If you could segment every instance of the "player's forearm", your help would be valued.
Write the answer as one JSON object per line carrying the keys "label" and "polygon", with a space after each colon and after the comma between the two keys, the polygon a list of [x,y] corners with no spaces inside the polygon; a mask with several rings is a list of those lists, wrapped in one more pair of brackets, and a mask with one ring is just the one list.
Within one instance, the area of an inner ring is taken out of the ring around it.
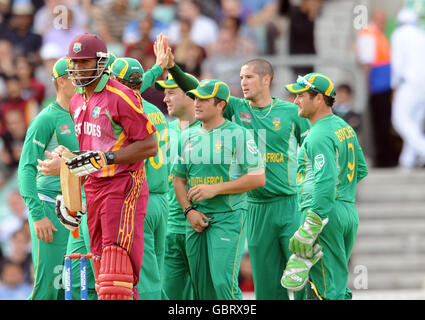
{"label": "player's forearm", "polygon": [[192,205],[191,204],[187,198],[187,185],[186,187],[187,182],[186,179],[176,176],[174,178],[173,184],[175,193],[177,200],[182,208],[184,208],[190,205]]}
{"label": "player's forearm", "polygon": [[217,195],[234,194],[239,194],[247,192],[260,187],[264,186],[266,182],[265,173],[264,169],[260,168],[252,171],[234,180],[224,182],[216,185],[217,189]]}
{"label": "player's forearm", "polygon": [[185,92],[194,89],[198,86],[198,84],[196,80],[186,75],[176,63],[172,68],[168,69],[168,70],[180,88]]}
{"label": "player's forearm", "polygon": [[135,163],[156,155],[158,150],[156,139],[154,135],[155,134],[151,134],[144,139],[145,140],[140,140],[136,141],[120,150],[114,151],[115,157],[114,164],[118,164]]}
{"label": "player's forearm", "polygon": [[26,205],[29,209],[29,212],[34,221],[40,220],[45,216],[41,206],[41,202],[38,196],[36,180],[36,169],[34,166],[27,164],[21,164],[19,168],[18,174],[19,178],[20,192],[24,200]]}
{"label": "player's forearm", "polygon": [[141,94],[150,87],[152,86],[152,85],[159,76],[163,73],[163,69],[157,64],[154,65],[154,66],[143,74],[143,81],[142,86],[140,90],[140,94]]}

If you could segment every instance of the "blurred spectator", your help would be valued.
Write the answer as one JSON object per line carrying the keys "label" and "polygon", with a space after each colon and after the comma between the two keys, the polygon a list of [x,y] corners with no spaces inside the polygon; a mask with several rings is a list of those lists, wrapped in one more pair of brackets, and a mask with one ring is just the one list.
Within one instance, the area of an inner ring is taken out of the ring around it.
{"label": "blurred spectator", "polygon": [[155,41],[156,37],[161,33],[165,34],[173,18],[170,19],[170,13],[174,13],[174,9],[170,6],[165,6],[158,3],[158,0],[139,0],[139,5],[137,9],[136,14],[134,19],[128,23],[124,31],[123,40],[126,44],[131,44],[140,41],[145,35],[141,27],[141,23],[146,17],[150,17],[152,25],[150,29],[148,36],[150,40]]}
{"label": "blurred spectator", "polygon": [[370,24],[359,32],[356,41],[356,50],[358,61],[361,65],[368,84],[369,94],[369,108],[372,132],[373,158],[373,165],[376,167],[392,167],[397,165],[397,155],[394,146],[391,119],[392,108],[391,103],[390,68],[390,45],[384,33],[386,22],[386,15],[383,10],[378,9],[373,12]]}
{"label": "blurred spectator", "polygon": [[13,62],[14,56],[12,43],[6,39],[0,39],[0,57],[3,57],[0,60],[0,104],[7,97],[6,82],[6,78],[12,75],[14,75],[15,71],[15,66],[14,68]]}
{"label": "blurred spectator", "polygon": [[168,30],[167,35],[172,45],[175,45],[179,43],[181,39],[181,20],[189,20],[191,27],[190,34],[191,39],[198,45],[204,48],[211,43],[217,41],[218,33],[218,27],[216,22],[212,19],[201,14],[198,0],[181,0],[178,5],[177,14],[177,18],[171,24]]}
{"label": "blurred spectator", "polygon": [[352,89],[350,85],[346,84],[340,84],[336,89],[335,102],[332,109],[334,113],[342,118],[356,131],[357,135],[359,135],[361,128],[361,115],[353,111],[353,98]]}
{"label": "blurred spectator", "polygon": [[[319,11],[323,0],[302,0],[301,5],[299,6],[291,6],[289,13],[290,24],[289,33],[289,54],[316,54],[315,43],[315,33],[314,31],[315,21],[319,13]],[[296,66],[291,69],[295,75],[305,75],[314,71],[313,66]]]}
{"label": "blurred spectator", "polygon": [[147,16],[143,19],[139,21],[139,29],[141,37],[138,41],[133,43],[127,44],[124,54],[127,57],[131,57],[139,60],[145,70],[147,70],[153,66],[156,59],[153,47],[154,41],[149,36],[151,32],[153,24],[152,16]]}
{"label": "blurred spectator", "polygon": [[32,245],[30,235],[29,225],[28,221],[25,221],[22,227],[13,233],[9,239],[3,244],[3,254],[5,258],[14,263],[21,265],[24,271],[24,277],[26,281],[31,282],[32,280],[32,266],[31,247]]}
{"label": "blurred spectator", "polygon": [[249,255],[248,253],[245,253],[242,258],[240,266],[239,277],[239,286],[242,292],[254,292],[254,288],[253,279],[252,269],[250,260]]}
{"label": "blurred spectator", "polygon": [[28,218],[28,212],[23,199],[18,190],[13,190],[8,193],[8,208],[9,214],[1,221],[0,228],[0,242],[5,243],[11,236],[11,235],[23,227]]}
{"label": "blurred spectator", "polygon": [[425,93],[418,89],[418,85],[422,82],[423,76],[425,73],[425,61],[423,57],[425,50],[425,31],[418,25],[419,19],[417,14],[413,9],[403,8],[398,14],[397,19],[399,24],[398,28],[394,31],[391,37],[391,51],[392,55],[391,64],[391,84],[393,91],[393,102],[392,123],[400,135],[403,141],[403,145],[399,160],[399,165],[406,168],[421,167],[425,165],[425,136],[424,131],[425,107]]}
{"label": "blurred spectator", "polygon": [[45,88],[45,98],[41,104],[39,109],[42,109],[50,103],[56,99],[56,91],[52,83],[52,72],[54,63],[60,58],[65,57],[62,55],[63,49],[58,44],[54,43],[47,43],[42,46],[40,53],[41,58],[43,63],[36,68],[35,73],[35,78],[43,84]]}
{"label": "blurred spectator", "polygon": [[100,11],[96,20],[97,27],[99,35],[106,43],[110,51],[115,52],[118,56],[122,56],[124,52],[124,48],[122,45],[124,31],[126,26],[135,16],[135,11],[129,4],[128,0],[112,0],[111,2],[100,6]]}
{"label": "blurred spectator", "polygon": [[1,77],[5,77],[13,75],[15,72],[15,68],[13,64],[14,54],[13,44],[8,40],[6,39],[0,39],[0,75]]}
{"label": "blurred spectator", "polygon": [[79,34],[86,32],[86,21],[87,17],[81,7],[77,3],[69,4],[70,1],[60,0],[47,0],[46,5],[37,12],[34,18],[34,31],[42,36],[44,45],[51,43],[57,44],[61,49],[61,57],[66,56],[68,46],[72,39]]}
{"label": "blurred spectator", "polygon": [[[233,40],[235,43],[235,49],[239,52],[243,52],[247,56],[254,56],[258,54],[258,49],[255,42],[251,40],[244,37],[240,32],[241,25],[241,21],[237,18],[229,17],[225,17],[222,21],[220,25],[220,32],[224,29],[228,30],[232,35]],[[207,47],[207,56],[214,55],[220,51],[220,42],[215,42]]]}
{"label": "blurred spectator", "polygon": [[256,31],[257,35],[259,50],[261,54],[276,54],[275,41],[279,34],[279,32],[274,22],[278,12],[279,7],[278,4],[278,0],[240,0],[243,7],[247,8],[249,12],[246,21],[247,24]]}
{"label": "blurred spectator", "polygon": [[13,44],[15,53],[19,55],[26,55],[32,62],[36,63],[40,62],[39,53],[42,43],[42,37],[32,31],[34,7],[30,2],[18,2],[12,5],[12,15],[6,30],[4,32],[3,37],[9,40]]}
{"label": "blurred spectator", "polygon": [[205,55],[203,48],[198,45],[192,40],[190,36],[190,32],[191,28],[190,21],[186,20],[181,20],[181,39],[179,43],[175,46],[174,52],[175,62],[178,63],[182,70],[191,74],[197,78],[201,76],[201,66],[204,59]]}
{"label": "blurred spectator", "polygon": [[241,3],[241,0],[221,0],[221,9],[217,11],[217,19],[222,26],[224,20],[232,19],[236,19],[238,22],[238,32],[240,36],[244,38],[249,39],[252,44],[256,47],[258,42],[256,33],[254,29],[247,25],[247,19],[250,13],[249,9]]}
{"label": "blurred spectator", "polygon": [[20,264],[12,262],[7,260],[1,264],[0,293],[0,300],[24,300],[28,298],[32,291],[32,285],[25,281],[25,272],[23,268]]}
{"label": "blurred spectator", "polygon": [[28,126],[31,121],[39,111],[39,107],[36,101],[31,99],[22,99],[22,88],[18,76],[14,75],[16,76],[11,76],[6,79],[6,87],[7,95],[5,100],[0,106],[0,114],[3,120],[6,121],[6,112],[12,109],[21,111],[24,117],[24,121],[23,122],[25,126]]}
{"label": "blurred spectator", "polygon": [[4,144],[5,158],[4,160],[9,170],[17,168],[19,161],[25,137],[27,127],[24,120],[23,113],[18,109],[12,109],[7,110],[4,114],[4,122],[5,130],[1,137]]}
{"label": "blurred spectator", "polygon": [[208,78],[219,79],[227,83],[232,95],[240,97],[242,93],[241,91],[239,71],[241,65],[247,60],[252,57],[247,52],[241,51],[238,45],[239,43],[234,31],[228,28],[221,27],[220,31],[217,46],[213,49],[211,54],[207,56],[202,65],[202,78]]}
{"label": "blurred spectator", "polygon": [[40,107],[45,95],[45,86],[39,81],[35,78],[34,73],[34,66],[28,60],[25,56],[17,56],[14,63],[16,70],[16,74],[19,79],[22,90],[21,95],[24,100],[35,100]]}

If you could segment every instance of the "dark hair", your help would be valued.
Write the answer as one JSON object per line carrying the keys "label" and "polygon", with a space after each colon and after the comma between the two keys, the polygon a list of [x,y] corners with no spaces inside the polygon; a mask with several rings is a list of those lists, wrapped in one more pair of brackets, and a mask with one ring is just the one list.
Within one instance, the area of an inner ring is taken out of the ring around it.
{"label": "dark hair", "polygon": [[264,76],[269,75],[270,77],[270,83],[271,85],[274,76],[274,72],[271,63],[264,59],[260,58],[256,58],[246,62],[244,65],[250,65],[254,66],[254,72],[258,74],[259,76],[263,78]]}
{"label": "dark hair", "polygon": [[311,99],[318,95],[318,94],[322,94],[322,95],[324,99],[325,103],[328,107],[332,107],[335,101],[335,98],[333,97],[328,96],[323,93],[320,93],[316,91],[310,90],[307,91]]}
{"label": "dark hair", "polygon": [[214,105],[217,106],[222,100],[225,104],[225,107],[223,109],[223,113],[226,108],[227,104],[228,103],[224,100],[216,97],[212,98],[214,99]]}
{"label": "dark hair", "polygon": [[124,80],[117,77],[116,78],[119,82],[130,88],[130,89],[139,91],[142,86],[143,81],[134,81],[137,79],[141,78],[141,74],[137,72],[135,72],[130,76],[130,80]]}

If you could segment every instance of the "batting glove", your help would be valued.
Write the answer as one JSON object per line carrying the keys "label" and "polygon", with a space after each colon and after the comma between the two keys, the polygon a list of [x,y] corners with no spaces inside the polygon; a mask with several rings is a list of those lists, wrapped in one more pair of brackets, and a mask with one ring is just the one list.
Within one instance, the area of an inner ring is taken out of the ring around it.
{"label": "batting glove", "polygon": [[313,251],[313,247],[314,243],[326,224],[328,223],[328,218],[322,220],[319,215],[312,211],[308,210],[306,219],[303,225],[299,227],[299,228],[289,242],[289,249],[300,257],[303,258],[312,258],[314,254]]}
{"label": "batting glove", "polygon": [[[82,217],[75,212],[75,214],[71,214],[71,213],[65,206],[62,195],[58,195],[56,198],[56,206],[55,211],[57,216],[59,220],[65,227],[71,231],[74,231],[80,226]],[[86,213],[86,207],[83,203],[83,207],[81,213],[84,214]]]}
{"label": "batting glove", "polygon": [[320,245],[316,244],[313,249],[313,258],[302,258],[295,254],[292,254],[287,264],[282,276],[281,281],[281,285],[285,288],[294,291],[300,291],[304,287],[307,282],[309,278],[309,272],[313,265],[318,262],[323,255],[322,249]]}
{"label": "batting glove", "polygon": [[79,151],[77,156],[65,162],[71,172],[77,176],[84,176],[97,171],[103,168],[107,163],[106,158],[104,153],[100,151]]}

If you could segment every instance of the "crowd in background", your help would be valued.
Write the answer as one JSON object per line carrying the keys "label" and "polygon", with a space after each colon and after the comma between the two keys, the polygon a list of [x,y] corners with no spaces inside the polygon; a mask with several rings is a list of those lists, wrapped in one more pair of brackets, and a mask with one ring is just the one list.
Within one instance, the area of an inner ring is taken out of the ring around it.
{"label": "crowd in background", "polygon": [[[51,81],[52,66],[57,59],[66,56],[68,45],[75,36],[84,32],[96,33],[104,39],[110,52],[118,56],[126,56],[138,59],[147,71],[155,62],[153,43],[158,34],[163,33],[169,39],[176,61],[184,70],[199,78],[219,78],[229,85],[232,95],[241,96],[239,73],[228,73],[229,67],[257,56],[278,54],[279,38],[285,37],[289,45],[289,54],[315,54],[314,35],[314,24],[324,0],[155,0],[0,0],[0,299],[26,299],[32,288],[31,244],[25,203],[20,195],[16,171],[27,128],[31,120],[47,105],[55,99],[55,91]],[[342,116],[360,133],[363,118],[352,110],[352,87],[348,84],[338,84],[334,111]],[[161,92],[149,87],[142,96],[156,105],[167,115],[167,110]],[[244,262],[241,272],[241,288],[252,292],[252,284],[242,281],[250,276],[249,267]],[[278,22],[284,16],[291,26],[283,32]],[[293,69],[295,74],[306,74],[314,69],[302,67]]]}

